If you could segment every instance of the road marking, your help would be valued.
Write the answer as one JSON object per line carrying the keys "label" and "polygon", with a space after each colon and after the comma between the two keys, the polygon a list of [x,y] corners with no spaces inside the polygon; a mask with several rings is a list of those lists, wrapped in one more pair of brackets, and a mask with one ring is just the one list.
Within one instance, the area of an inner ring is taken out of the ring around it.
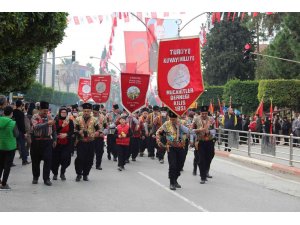
{"label": "road marking", "polygon": [[160,183],[156,180],[149,176],[141,172],[139,172],[137,173],[151,181],[162,188],[168,192],[172,194],[189,204],[194,207],[203,212],[209,212],[209,211],[205,209],[201,206],[198,205],[192,201],[183,196],[179,194],[175,191],[170,190],[169,188]]}
{"label": "road marking", "polygon": [[244,166],[234,163],[230,162],[229,161],[218,158],[215,158],[215,160],[225,162],[232,165],[245,169],[249,170],[253,172],[259,173],[265,175],[270,176],[274,178],[279,179],[283,181],[285,181],[299,185],[300,185],[300,182],[295,181],[286,179],[279,176],[278,176],[271,174],[270,174],[257,170]]}

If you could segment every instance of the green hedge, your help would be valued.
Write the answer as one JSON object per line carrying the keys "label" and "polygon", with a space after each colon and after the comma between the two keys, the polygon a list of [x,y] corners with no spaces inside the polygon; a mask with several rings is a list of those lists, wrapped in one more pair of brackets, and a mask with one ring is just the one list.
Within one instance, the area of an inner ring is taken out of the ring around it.
{"label": "green hedge", "polygon": [[33,102],[37,102],[42,100],[47,101],[52,104],[60,106],[62,105],[66,105],[75,104],[79,99],[77,95],[73,93],[62,92],[53,90],[53,88],[47,87],[45,87],[39,83],[35,82],[31,87],[31,88],[26,91],[25,96],[25,100],[28,101]]}
{"label": "green hedge", "polygon": [[282,107],[286,107],[291,108],[294,110],[299,111],[300,109],[300,80],[287,80],[279,79],[277,80],[261,80],[259,83],[258,92],[258,96],[257,94],[258,99],[264,98],[264,103],[267,108],[270,104],[270,98],[272,98],[273,104],[273,106]]}
{"label": "green hedge", "polygon": [[259,102],[257,98],[258,89],[258,85],[259,85],[258,81],[241,81],[237,79],[235,79],[227,82],[224,87],[224,92],[223,97],[226,103],[226,106],[229,106],[230,98],[231,95],[232,105],[232,107],[235,108],[239,109],[242,113],[247,114],[254,112],[257,108],[259,104]]}
{"label": "green hedge", "polygon": [[201,106],[203,102],[203,105],[209,105],[211,100],[215,104],[213,105],[218,106],[218,97],[222,103],[223,98],[224,86],[208,86],[204,88],[206,91],[198,98],[197,103]]}

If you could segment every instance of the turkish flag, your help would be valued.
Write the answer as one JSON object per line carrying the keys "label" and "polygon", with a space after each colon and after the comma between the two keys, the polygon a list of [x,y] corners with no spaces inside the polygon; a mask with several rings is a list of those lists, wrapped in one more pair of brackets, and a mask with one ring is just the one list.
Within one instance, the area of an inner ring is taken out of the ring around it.
{"label": "turkish flag", "polygon": [[200,96],[204,91],[204,86],[201,69],[200,44],[200,37],[188,37],[190,38],[185,38],[169,40],[161,40],[159,47],[158,74],[157,73],[158,90],[158,94],[162,102],[166,105],[179,116],[183,115],[188,109]]}
{"label": "turkish flag", "polygon": [[257,115],[258,113],[259,117],[261,117],[263,116],[263,99],[262,99],[257,109],[255,114]]}
{"label": "turkish flag", "polygon": [[143,31],[124,31],[125,50],[126,62],[127,63],[131,63],[136,62],[137,66],[136,68],[137,72],[137,73],[148,74],[149,72],[149,56],[147,38],[147,32]]}
{"label": "turkish flag", "polygon": [[89,24],[93,23],[93,20],[91,16],[86,16],[86,18]]}
{"label": "turkish flag", "polygon": [[121,90],[122,104],[125,109],[129,112],[132,113],[140,109],[145,106],[146,102],[146,96],[148,89],[150,75],[148,74],[143,74],[125,73],[121,73]]}
{"label": "turkish flag", "polygon": [[93,100],[97,103],[106,103],[110,95],[111,77],[111,75],[91,75],[91,96]]}
{"label": "turkish flag", "polygon": [[75,16],[73,17],[75,25],[79,25],[80,23],[78,16]]}
{"label": "turkish flag", "polygon": [[78,90],[78,94],[79,98],[83,100],[83,102],[85,102],[91,98],[91,80],[88,78],[81,78],[79,79]]}

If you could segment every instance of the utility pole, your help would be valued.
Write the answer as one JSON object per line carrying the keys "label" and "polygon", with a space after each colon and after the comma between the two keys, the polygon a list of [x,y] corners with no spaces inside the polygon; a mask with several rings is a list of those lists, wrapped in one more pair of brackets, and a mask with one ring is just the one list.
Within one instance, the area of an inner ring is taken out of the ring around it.
{"label": "utility pole", "polygon": [[55,69],[55,49],[53,49],[52,54],[52,88],[55,89],[55,74],[56,76]]}
{"label": "utility pole", "polygon": [[46,67],[47,61],[47,51],[45,48],[44,57],[44,67],[43,82],[44,87],[46,84],[46,69],[47,65]]}

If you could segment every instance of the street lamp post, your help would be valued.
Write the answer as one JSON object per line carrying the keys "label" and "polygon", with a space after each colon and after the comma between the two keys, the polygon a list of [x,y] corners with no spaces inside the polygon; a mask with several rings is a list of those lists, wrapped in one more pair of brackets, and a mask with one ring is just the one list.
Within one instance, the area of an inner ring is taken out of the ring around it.
{"label": "street lamp post", "polygon": [[[122,71],[113,63],[107,60],[106,62],[112,65],[120,72]],[[93,56],[90,56],[90,59],[96,59],[103,60],[101,58]]]}

